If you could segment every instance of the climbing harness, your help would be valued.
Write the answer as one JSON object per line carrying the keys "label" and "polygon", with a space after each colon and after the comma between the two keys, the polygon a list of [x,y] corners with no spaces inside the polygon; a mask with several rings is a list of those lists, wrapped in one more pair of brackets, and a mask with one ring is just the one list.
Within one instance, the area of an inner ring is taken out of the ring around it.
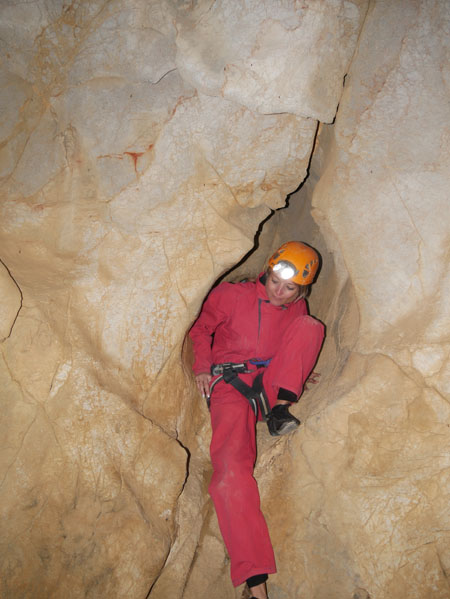
{"label": "climbing harness", "polygon": [[[247,361],[238,363],[229,362],[217,364],[213,364],[211,368],[211,374],[218,377],[212,384],[210,388],[210,396],[215,385],[222,380],[226,383],[230,384],[248,400],[256,417],[258,413],[258,407],[261,412],[263,420],[267,421],[271,409],[264,389],[262,380],[263,376],[262,372],[256,376],[251,387],[237,376],[240,373],[247,373],[254,372],[255,368],[249,368],[250,364],[258,369],[267,367],[271,360],[251,359]],[[210,397],[207,398],[208,408],[210,407]]]}

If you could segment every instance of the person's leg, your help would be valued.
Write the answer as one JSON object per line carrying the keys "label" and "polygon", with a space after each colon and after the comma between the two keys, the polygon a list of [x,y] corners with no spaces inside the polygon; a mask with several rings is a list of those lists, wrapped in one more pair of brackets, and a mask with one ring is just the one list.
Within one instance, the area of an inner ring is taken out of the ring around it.
{"label": "person's leg", "polygon": [[214,502],[220,528],[231,562],[231,576],[233,584],[237,586],[252,576],[265,573],[274,573],[276,569],[273,551],[266,523],[260,508],[260,499],[257,484],[253,476],[253,471],[256,454],[256,446],[255,417],[246,399],[238,395],[237,391],[227,389],[226,395],[238,397],[228,402],[223,400],[223,393],[217,389],[222,395],[217,401],[212,396],[211,405],[211,420],[213,432],[210,451],[214,471],[209,488],[209,492]]}
{"label": "person's leg", "polygon": [[324,337],[324,327],[321,322],[309,316],[302,316],[293,320],[291,326],[285,334],[279,350],[264,373],[263,382],[269,403],[272,408],[272,417],[268,420],[269,430],[272,435],[284,434],[298,427],[300,423],[287,409],[290,404],[297,401],[303,390],[303,385],[311,372],[317,359]]}
{"label": "person's leg", "polygon": [[252,595],[252,599],[267,599],[267,590],[266,585],[267,584],[263,583],[261,584],[253,587],[249,587],[249,589]]}
{"label": "person's leg", "polygon": [[267,574],[252,576],[251,578],[247,579],[247,584],[253,599],[267,599],[267,594],[266,581],[268,577]]}

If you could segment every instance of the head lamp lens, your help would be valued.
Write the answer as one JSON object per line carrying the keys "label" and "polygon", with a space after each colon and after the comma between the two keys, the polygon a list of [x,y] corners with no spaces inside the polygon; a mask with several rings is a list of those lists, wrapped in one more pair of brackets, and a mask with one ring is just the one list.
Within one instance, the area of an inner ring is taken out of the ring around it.
{"label": "head lamp lens", "polygon": [[286,261],[281,261],[273,266],[272,270],[279,276],[284,280],[290,279],[296,275],[298,271],[290,262]]}

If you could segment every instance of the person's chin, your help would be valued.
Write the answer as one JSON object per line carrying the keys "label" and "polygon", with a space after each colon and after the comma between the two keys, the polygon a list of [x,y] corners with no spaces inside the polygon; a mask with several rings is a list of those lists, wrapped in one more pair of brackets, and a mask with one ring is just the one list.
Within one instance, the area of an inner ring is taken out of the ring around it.
{"label": "person's chin", "polygon": [[269,300],[271,304],[276,306],[280,306],[284,304],[284,302],[283,300],[274,298],[272,299],[269,298]]}

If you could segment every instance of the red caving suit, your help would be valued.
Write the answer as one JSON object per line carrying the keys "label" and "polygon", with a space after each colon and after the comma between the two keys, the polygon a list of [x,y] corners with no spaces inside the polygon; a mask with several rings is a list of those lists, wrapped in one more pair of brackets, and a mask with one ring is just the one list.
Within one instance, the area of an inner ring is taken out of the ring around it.
{"label": "red caving suit", "polygon": [[[282,387],[300,396],[305,382],[315,363],[323,341],[324,329],[322,323],[308,315],[306,302],[302,299],[284,306],[275,306],[269,302],[263,282],[232,283],[222,283],[211,292],[190,332],[195,354],[194,374],[209,373],[211,365],[226,362],[241,362],[253,358],[264,360],[273,358],[268,367],[264,370],[263,383],[271,407],[276,403],[278,390]],[[253,472],[256,455],[255,416],[247,399],[231,385],[221,380],[214,388],[211,398],[212,439],[210,449],[214,472],[208,489],[214,503],[221,531],[231,562],[231,576],[234,587],[242,584],[246,579],[259,574],[276,572],[275,559],[266,523],[260,508],[260,498]],[[258,372],[255,367],[255,372],[239,375],[249,386]]]}

